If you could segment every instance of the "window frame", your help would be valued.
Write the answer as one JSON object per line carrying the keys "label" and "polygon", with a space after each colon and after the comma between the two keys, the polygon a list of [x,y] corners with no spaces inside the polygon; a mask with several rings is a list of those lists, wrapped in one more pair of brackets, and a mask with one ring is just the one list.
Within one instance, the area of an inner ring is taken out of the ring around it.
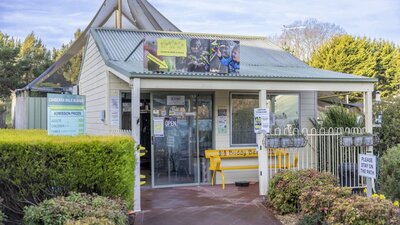
{"label": "window frame", "polygon": [[[301,121],[302,116],[301,115],[301,92],[267,92],[267,102],[268,100],[268,96],[271,95],[297,95],[298,99],[298,111],[299,119],[298,117],[299,121],[299,128],[297,129],[301,130],[302,126]],[[269,109],[270,111],[270,108]]]}
{"label": "window frame", "polygon": [[232,127],[233,119],[233,95],[248,95],[257,96],[259,102],[259,93],[255,92],[232,92],[230,93],[229,104],[229,113],[230,119],[229,117],[230,123],[230,128],[229,141],[230,147],[256,147],[257,145],[256,141],[254,144],[253,143],[239,144],[233,144],[233,131]]}

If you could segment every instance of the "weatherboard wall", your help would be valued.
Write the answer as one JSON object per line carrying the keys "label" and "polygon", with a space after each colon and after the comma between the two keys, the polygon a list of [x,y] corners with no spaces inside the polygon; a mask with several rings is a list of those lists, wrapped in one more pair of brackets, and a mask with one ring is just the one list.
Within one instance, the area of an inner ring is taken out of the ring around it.
{"label": "weatherboard wall", "polygon": [[106,91],[107,86],[106,83],[106,66],[92,37],[90,36],[85,50],[85,54],[83,60],[79,82],[80,95],[86,95],[86,130],[87,134],[92,135],[100,135],[108,133],[108,128],[107,121],[101,121],[101,115],[103,110],[107,110],[106,105],[106,100],[108,97]]}

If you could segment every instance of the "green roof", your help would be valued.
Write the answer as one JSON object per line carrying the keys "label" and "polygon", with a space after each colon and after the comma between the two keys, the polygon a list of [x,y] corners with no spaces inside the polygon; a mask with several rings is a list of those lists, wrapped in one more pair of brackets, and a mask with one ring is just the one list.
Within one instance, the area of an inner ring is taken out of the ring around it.
{"label": "green roof", "polygon": [[[267,39],[262,37],[213,34],[189,33],[182,32],[150,31],[126,30],[102,28],[92,28],[91,34],[95,41],[106,64],[129,78],[137,77],[148,78],[168,78],[191,79],[209,79],[242,80],[274,80],[297,81],[341,81],[364,82],[376,82],[378,79],[312,68],[297,58],[273,44]],[[240,40],[240,73],[232,74],[207,73],[193,72],[145,72],[143,66],[143,39],[149,36],[176,38],[195,38],[225,40]]]}

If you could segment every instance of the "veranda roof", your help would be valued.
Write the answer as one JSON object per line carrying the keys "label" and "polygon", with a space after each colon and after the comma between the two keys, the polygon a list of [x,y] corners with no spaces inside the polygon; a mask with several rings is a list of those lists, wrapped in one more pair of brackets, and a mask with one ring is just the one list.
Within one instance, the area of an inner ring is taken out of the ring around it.
{"label": "veranda roof", "polygon": [[[103,28],[92,28],[91,34],[95,41],[106,64],[128,78],[138,77],[153,78],[201,79],[264,80],[313,81],[340,81],[363,82],[376,82],[378,79],[313,68],[309,66],[296,57],[273,44],[266,37],[244,36],[213,34],[158,31],[149,31],[123,30]],[[240,68],[240,73],[232,74],[189,72],[145,72],[143,64],[143,42],[144,38],[149,36],[168,38],[191,38],[223,40],[239,40],[241,57]]]}

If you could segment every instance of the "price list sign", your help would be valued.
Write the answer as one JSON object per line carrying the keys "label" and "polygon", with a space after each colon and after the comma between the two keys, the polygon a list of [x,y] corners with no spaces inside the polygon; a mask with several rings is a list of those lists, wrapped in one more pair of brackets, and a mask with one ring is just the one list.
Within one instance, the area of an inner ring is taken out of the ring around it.
{"label": "price list sign", "polygon": [[56,94],[48,94],[47,98],[48,114],[48,135],[66,135],[64,136],[85,135],[85,96],[74,95]]}

